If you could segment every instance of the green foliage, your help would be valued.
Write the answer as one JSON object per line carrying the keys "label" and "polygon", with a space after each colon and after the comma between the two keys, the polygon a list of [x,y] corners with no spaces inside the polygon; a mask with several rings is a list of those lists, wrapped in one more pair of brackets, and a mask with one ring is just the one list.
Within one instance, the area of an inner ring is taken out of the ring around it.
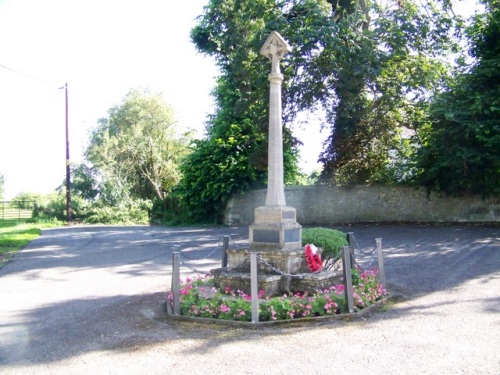
{"label": "green foliage", "polygon": [[[150,220],[150,213],[152,205],[151,200],[131,199],[125,199],[113,204],[102,200],[92,202],[88,202],[80,196],[75,194],[72,198],[71,206],[72,210],[72,220],[89,224],[148,224]],[[38,196],[37,198],[32,220],[37,223],[51,223],[55,220],[66,221],[66,195],[64,189],[62,191],[44,196]],[[32,196],[30,194],[21,196]]]}
{"label": "green foliage", "polygon": [[[180,185],[180,193],[183,203],[192,214],[194,220],[213,222],[219,222],[227,200],[233,194],[250,189],[265,186],[267,175],[267,149],[269,90],[268,74],[270,70],[268,63],[258,52],[271,30],[275,28],[275,23],[281,16],[274,0],[245,1],[213,0],[205,8],[204,14],[199,17],[197,26],[192,30],[191,37],[199,51],[214,57],[221,72],[213,93],[216,104],[216,112],[210,119],[207,125],[207,138],[196,142],[193,152],[187,159],[183,166],[183,180]],[[290,131],[283,127],[285,183],[295,183],[299,175],[297,165],[298,157],[297,142],[291,135]]]}
{"label": "green foliage", "polygon": [[[108,112],[108,117],[100,119],[97,127],[93,130],[86,152],[87,161],[81,164],[72,166],[72,196],[80,203],[81,209],[77,219],[87,223],[116,224],[128,224],[133,223],[144,224],[149,222],[154,200],[162,203],[178,184],[181,174],[179,166],[189,151],[190,131],[180,133],[173,118],[173,110],[164,102],[159,94],[143,91],[131,90],[124,98],[121,104],[113,107]],[[59,214],[60,209],[54,200],[51,207],[46,208],[44,214]],[[160,205],[160,212],[164,207]],[[162,211],[157,214],[163,216]]]}
{"label": "green foliage", "polygon": [[324,291],[317,291],[312,293],[308,292],[285,295],[278,297],[270,298],[260,305],[259,321],[270,321],[287,320],[320,316],[336,315],[342,313],[344,308],[344,299],[343,288],[340,286],[334,286]]}
{"label": "green foliage", "polygon": [[[67,217],[66,209],[67,207],[66,193],[65,189],[63,189],[57,192],[43,196],[37,195],[36,205],[33,211],[33,219],[38,222],[49,222],[55,219],[55,220],[66,221]],[[83,219],[85,210],[87,205],[83,198],[76,196],[72,196],[71,207],[72,220],[79,221]]]}
{"label": "green foliage", "polygon": [[4,227],[1,228],[0,237],[0,248],[4,249],[11,248],[20,248],[24,246],[33,239],[40,235],[40,229],[33,226],[29,224],[18,224],[13,228],[9,228],[8,230]]}
{"label": "green foliage", "polygon": [[150,211],[152,207],[152,204],[150,200],[145,200],[135,199],[112,206],[104,204],[97,203],[90,206],[85,210],[83,222],[90,224],[148,224],[150,221]]}
{"label": "green foliage", "polygon": [[71,188],[72,194],[80,197],[87,201],[94,202],[99,195],[106,197],[108,194],[104,191],[107,186],[99,181],[103,179],[96,168],[83,163],[76,165],[72,163],[71,170]]}
{"label": "green foliage", "polygon": [[498,42],[500,38],[500,2],[496,0],[485,1],[486,12],[475,16],[467,30],[470,43],[469,54],[477,60],[470,68],[459,74],[455,80],[448,85],[447,90],[434,98],[428,123],[420,129],[419,135],[422,143],[417,160],[420,174],[416,178],[430,190],[451,194],[473,193],[484,195],[500,195],[500,49]]}
{"label": "green foliage", "polygon": [[382,287],[379,281],[379,275],[378,271],[374,269],[370,270],[364,270],[358,267],[352,269],[352,279],[354,290],[353,297],[354,303],[356,308],[361,309],[372,304],[379,299],[383,295],[387,293]]}
{"label": "green foliage", "polygon": [[[359,8],[352,12],[347,11],[330,26],[330,37],[321,42],[324,48],[317,61],[317,69],[325,72],[321,80],[326,83],[319,99],[327,112],[327,121],[332,129],[320,159],[324,166],[322,181],[340,184],[402,181],[406,174],[399,172],[395,175],[387,172],[397,164],[404,166],[407,161],[407,152],[402,137],[404,129],[415,129],[421,122],[429,96],[443,85],[448,71],[442,57],[457,50],[457,44],[453,34],[461,26],[461,19],[450,17],[445,5],[440,8],[439,4],[422,4],[412,1],[406,1],[399,8],[392,3],[373,2],[358,3]],[[335,69],[327,70],[331,65]]]}
{"label": "green foliage", "polygon": [[[331,131],[320,158],[324,165],[321,183],[399,182],[409,180],[414,171],[409,161],[415,145],[405,140],[405,130],[417,128],[425,118],[430,95],[442,86],[447,78],[448,70],[443,58],[447,54],[456,52],[461,20],[450,15],[448,2],[422,4],[413,0],[397,3],[309,0],[280,2],[273,0],[244,1],[240,0],[210,0],[192,33],[192,40],[200,51],[214,57],[221,71],[214,93],[217,109],[207,128],[207,140],[196,148],[197,155],[189,159],[181,194],[193,185],[197,193],[187,193],[184,202],[200,210],[200,216],[218,219],[229,194],[265,183],[268,91],[267,70],[258,51],[271,31],[278,30],[294,49],[281,61],[285,78],[283,89],[285,152],[285,169],[289,183],[301,181],[296,169],[296,142],[288,128],[300,112],[321,109],[326,113],[325,124]],[[214,151],[220,147],[227,149],[233,126],[245,134],[252,134],[250,140],[235,138],[239,153],[237,159],[240,168],[228,169],[219,174],[220,165],[226,164],[227,154]],[[220,194],[207,184],[215,175],[221,179],[214,185],[224,190]],[[214,161],[213,165],[199,163],[209,157]],[[231,187],[233,182],[241,182],[241,189]],[[246,174],[239,174],[244,167]]]}
{"label": "green foliage", "polygon": [[232,194],[247,190],[252,187],[259,187],[258,182],[263,180],[265,171],[251,166],[249,160],[253,150],[257,149],[263,138],[252,132],[252,124],[245,120],[241,126],[234,124],[227,129],[227,133],[218,137],[214,136],[208,139],[195,141],[195,148],[181,167],[183,175],[180,185],[181,202],[192,217],[193,221],[210,222],[220,222],[226,202]]}
{"label": "green foliage", "polygon": [[[90,202],[78,194],[73,194],[71,203],[72,213],[72,220],[76,222],[81,222],[89,224],[149,224],[151,211],[153,205],[151,200],[133,199],[124,199],[111,202],[107,200],[100,199],[93,202]],[[50,225],[62,221],[66,221],[66,196],[65,189],[63,188],[58,192],[46,195],[27,193],[20,194],[13,199],[14,204],[22,208],[26,207],[34,210],[31,221],[40,225],[46,224]]]}
{"label": "green foliage", "polygon": [[179,225],[192,222],[193,215],[182,205],[180,196],[178,190],[174,190],[162,200],[157,199],[153,201],[151,212],[151,222],[169,226],[174,225]]}
{"label": "green foliage", "polygon": [[142,199],[163,198],[164,193],[169,193],[180,180],[179,165],[188,150],[189,132],[179,134],[175,125],[172,108],[165,104],[160,95],[145,91],[131,90],[125,97],[121,104],[110,109],[107,118],[100,119],[97,127],[93,132],[86,153],[87,158],[98,171],[82,166],[76,170],[78,178],[77,186],[83,197],[96,197],[96,187],[94,175],[100,176],[98,195],[102,194],[106,200],[120,200],[128,197]]}
{"label": "green foliage", "polygon": [[44,198],[41,194],[33,193],[20,193],[14,197],[11,201],[11,206],[15,207],[18,209],[22,209],[33,210],[36,205],[42,203]]}
{"label": "green foliage", "polygon": [[[213,277],[199,277],[194,280],[190,278],[181,281],[180,294],[180,314],[185,316],[250,322],[252,317],[251,302],[252,297],[239,290],[235,291],[228,287],[223,290],[215,289]],[[263,289],[259,293],[259,321],[275,321],[341,314],[345,308],[345,300],[344,285],[332,285],[324,290],[312,291],[306,291],[302,293],[291,293],[277,297],[265,296]],[[353,294],[356,311],[369,306],[382,298],[387,294],[380,284],[377,273],[373,271],[353,270],[355,277],[353,281]],[[171,308],[173,305],[173,294],[171,291],[167,297]]]}
{"label": "green foliage", "polygon": [[310,244],[314,244],[316,247],[323,248],[322,258],[325,269],[333,266],[341,251],[341,248],[349,245],[347,239],[346,234],[340,231],[328,228],[320,228],[303,228],[302,233],[302,245]]}

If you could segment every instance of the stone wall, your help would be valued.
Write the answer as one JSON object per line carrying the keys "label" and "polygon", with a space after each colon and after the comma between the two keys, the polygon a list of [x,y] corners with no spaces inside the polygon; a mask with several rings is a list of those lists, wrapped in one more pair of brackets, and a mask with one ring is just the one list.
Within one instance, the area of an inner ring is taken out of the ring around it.
{"label": "stone wall", "polygon": [[[406,187],[366,186],[344,187],[318,186],[302,186],[285,188],[286,204],[297,209],[297,222],[303,225],[326,225],[344,223],[369,222],[500,222],[500,198],[491,198],[483,200],[480,196],[452,197],[443,197],[433,194],[428,196],[425,190]],[[225,224],[230,225],[250,225],[254,219],[254,209],[265,204],[266,190],[259,190],[249,192],[243,195],[235,195],[229,202],[225,215]]]}

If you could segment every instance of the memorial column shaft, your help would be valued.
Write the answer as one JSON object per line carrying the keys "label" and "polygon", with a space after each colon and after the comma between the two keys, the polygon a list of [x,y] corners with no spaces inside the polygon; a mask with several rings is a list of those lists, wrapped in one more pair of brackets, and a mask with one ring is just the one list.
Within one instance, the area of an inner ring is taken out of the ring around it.
{"label": "memorial column shaft", "polygon": [[286,206],[284,190],[283,152],[282,119],[281,87],[283,79],[283,75],[279,73],[273,73],[269,75],[270,87],[269,125],[268,152],[268,186],[265,206]]}

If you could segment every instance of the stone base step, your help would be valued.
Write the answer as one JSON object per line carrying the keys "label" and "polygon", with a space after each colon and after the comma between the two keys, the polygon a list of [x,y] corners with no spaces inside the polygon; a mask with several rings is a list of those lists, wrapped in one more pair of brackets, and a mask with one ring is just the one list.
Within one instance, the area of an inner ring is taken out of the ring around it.
{"label": "stone base step", "polygon": [[[341,283],[342,272],[326,271],[322,271],[317,273],[302,273],[291,276],[287,276],[275,274],[258,274],[258,291],[264,290],[265,296],[278,296],[284,294],[307,291],[312,292],[326,289],[330,286]],[[211,271],[214,276],[215,282],[215,286],[223,292],[226,288],[243,291],[247,295],[251,295],[251,280],[250,273],[242,272],[232,272],[228,269],[220,268]]]}

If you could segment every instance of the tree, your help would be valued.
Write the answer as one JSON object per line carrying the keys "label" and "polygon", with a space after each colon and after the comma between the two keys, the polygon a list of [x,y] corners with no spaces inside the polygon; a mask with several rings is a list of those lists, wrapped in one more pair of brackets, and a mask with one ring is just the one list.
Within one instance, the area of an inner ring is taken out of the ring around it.
{"label": "tree", "polygon": [[[285,149],[288,153],[285,160],[285,170],[293,171],[298,140],[294,139],[289,128],[300,112],[321,109],[326,113],[323,125],[331,130],[319,159],[323,164],[322,181],[328,183],[360,183],[400,179],[403,174],[390,172],[398,160],[406,161],[410,146],[402,135],[406,129],[416,129],[421,123],[431,95],[442,86],[447,78],[448,69],[443,56],[456,51],[457,45],[454,35],[460,28],[460,20],[449,13],[449,2],[435,3],[422,3],[414,1],[379,3],[375,1],[325,0],[289,1],[261,0],[250,2],[239,0],[210,0],[192,33],[192,39],[200,51],[215,57],[222,73],[214,93],[218,105],[207,129],[208,141],[219,139],[208,146],[209,154],[231,137],[231,126],[236,125],[239,132],[246,123],[245,133],[254,135],[251,146],[236,139],[236,145],[247,158],[239,160],[255,174],[247,182],[265,182],[258,164],[250,163],[259,159],[265,166],[266,148],[267,70],[262,68],[262,59],[257,53],[271,30],[278,30],[293,47],[293,52],[286,56],[282,63],[285,79],[283,90]],[[237,175],[225,175],[224,180],[239,180]],[[244,183],[242,188],[246,188],[253,183]]]}
{"label": "tree", "polygon": [[99,197],[101,198],[106,195],[103,190],[104,190],[103,178],[96,167],[89,166],[87,163],[81,163],[71,165],[71,189],[73,194],[79,196],[85,200],[91,202],[95,201]]}
{"label": "tree", "polygon": [[[191,38],[199,51],[214,57],[221,72],[213,92],[216,104],[216,113],[208,120],[206,139],[196,142],[193,152],[182,166],[183,178],[180,188],[180,193],[184,204],[196,220],[211,221],[220,221],[223,210],[228,199],[232,194],[254,188],[265,186],[267,175],[267,151],[269,82],[267,77],[270,71],[269,62],[259,54],[259,50],[272,29],[266,25],[266,20],[279,19],[279,9],[272,0],[241,1],[214,0],[205,8],[205,12],[198,20],[198,25],[192,30]],[[295,181],[299,173],[297,166],[298,155],[297,142],[291,135],[289,129],[285,127],[283,132],[285,183]]]}
{"label": "tree", "polygon": [[124,98],[120,105],[112,107],[108,112],[108,117],[100,119],[97,127],[92,133],[89,146],[86,151],[86,157],[98,171],[85,170],[84,166],[80,172],[82,192],[90,196],[94,195],[95,186],[89,185],[93,173],[97,173],[102,176],[100,181],[101,187],[106,184],[114,186],[111,190],[121,196],[134,198],[151,199],[156,198],[163,199],[163,193],[169,193],[180,180],[179,164],[188,152],[189,132],[179,134],[176,128],[172,109],[162,100],[160,95],[145,91],[131,90]]}
{"label": "tree", "polygon": [[388,182],[397,177],[387,170],[394,168],[394,160],[407,154],[407,145],[402,136],[406,129],[414,130],[419,126],[429,98],[444,84],[448,70],[443,58],[446,54],[457,50],[457,44],[452,33],[460,28],[460,20],[450,15],[446,4],[418,3],[413,1],[380,3],[375,1],[358,1],[332,8],[333,16],[332,37],[322,40],[323,49],[312,66],[316,70],[324,73],[319,76],[324,85],[318,98],[326,112],[326,121],[331,130],[320,159],[324,166],[322,177],[323,181],[343,184],[347,183]]}
{"label": "tree", "polygon": [[41,194],[35,193],[19,193],[19,194],[15,196],[12,200],[13,206],[20,209],[33,209],[34,206],[42,204],[44,200],[44,198]]}
{"label": "tree", "polygon": [[467,35],[470,42],[469,55],[476,59],[472,65],[463,65],[459,68],[465,70],[452,81],[444,92],[434,98],[428,123],[420,132],[422,146],[418,155],[419,179],[428,189],[450,194],[473,193],[485,195],[500,195],[500,44],[500,0],[484,0],[485,12],[474,17],[471,24],[467,29]]}

